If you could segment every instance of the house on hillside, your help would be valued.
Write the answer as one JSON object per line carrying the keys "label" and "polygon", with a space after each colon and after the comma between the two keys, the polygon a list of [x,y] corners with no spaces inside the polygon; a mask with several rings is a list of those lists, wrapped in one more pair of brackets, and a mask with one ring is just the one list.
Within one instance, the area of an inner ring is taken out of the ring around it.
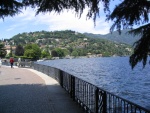
{"label": "house on hillside", "polygon": [[82,39],[85,41],[87,41],[87,38]]}
{"label": "house on hillside", "polygon": [[5,45],[6,50],[7,52],[7,56],[10,52],[12,47],[12,53],[15,54],[15,52],[16,46]]}

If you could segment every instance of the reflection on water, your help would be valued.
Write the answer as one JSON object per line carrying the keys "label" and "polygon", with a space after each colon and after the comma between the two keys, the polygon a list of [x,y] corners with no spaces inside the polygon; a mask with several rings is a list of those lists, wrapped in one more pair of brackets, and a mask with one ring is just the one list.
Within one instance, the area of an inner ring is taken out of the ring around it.
{"label": "reflection on water", "polygon": [[108,91],[123,97],[127,99],[143,106],[144,107],[150,108],[150,76],[149,69],[150,71],[150,66],[148,65],[143,69],[141,64],[139,64],[132,70],[129,64],[129,58],[127,57],[112,57],[107,58],[94,58],[74,59],[70,59],[52,60],[40,62],[39,63],[47,65],[61,69],[71,74],[81,78],[91,83]]}

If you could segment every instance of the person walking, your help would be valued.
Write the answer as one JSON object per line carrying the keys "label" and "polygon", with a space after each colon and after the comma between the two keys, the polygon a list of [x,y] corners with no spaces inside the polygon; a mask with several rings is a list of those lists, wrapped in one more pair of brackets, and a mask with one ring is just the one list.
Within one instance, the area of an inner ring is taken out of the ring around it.
{"label": "person walking", "polygon": [[13,68],[14,59],[11,57],[10,60],[11,68]]}
{"label": "person walking", "polygon": [[21,65],[21,58],[18,58],[18,67],[22,66]]}

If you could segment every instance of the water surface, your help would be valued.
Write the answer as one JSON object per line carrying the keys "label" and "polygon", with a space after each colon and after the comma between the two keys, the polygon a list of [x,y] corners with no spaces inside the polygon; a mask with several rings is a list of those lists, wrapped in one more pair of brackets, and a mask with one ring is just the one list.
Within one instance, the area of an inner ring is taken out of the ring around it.
{"label": "water surface", "polygon": [[38,63],[42,64],[47,65],[61,69],[69,73],[85,80],[97,86],[106,90],[122,97],[140,105],[147,108],[150,108],[150,75],[149,71],[150,69],[150,65],[146,65],[146,66],[143,70],[142,64],[140,63],[132,70],[130,65],[129,64],[129,57],[110,57],[104,58],[106,57],[103,57],[99,58],[90,58],[72,59],[68,59],[52,60],[40,62]]}

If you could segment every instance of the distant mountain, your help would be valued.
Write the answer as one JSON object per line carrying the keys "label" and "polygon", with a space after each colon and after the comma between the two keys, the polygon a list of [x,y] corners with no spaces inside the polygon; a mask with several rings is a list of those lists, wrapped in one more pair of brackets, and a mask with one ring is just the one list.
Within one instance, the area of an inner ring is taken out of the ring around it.
{"label": "distant mountain", "polygon": [[133,43],[140,39],[140,36],[134,36],[128,33],[129,30],[122,30],[120,35],[118,31],[114,31],[113,33],[109,33],[105,35],[99,34],[85,33],[83,34],[86,35],[87,37],[96,38],[100,38],[105,39],[116,42],[123,43],[131,45],[135,44]]}

